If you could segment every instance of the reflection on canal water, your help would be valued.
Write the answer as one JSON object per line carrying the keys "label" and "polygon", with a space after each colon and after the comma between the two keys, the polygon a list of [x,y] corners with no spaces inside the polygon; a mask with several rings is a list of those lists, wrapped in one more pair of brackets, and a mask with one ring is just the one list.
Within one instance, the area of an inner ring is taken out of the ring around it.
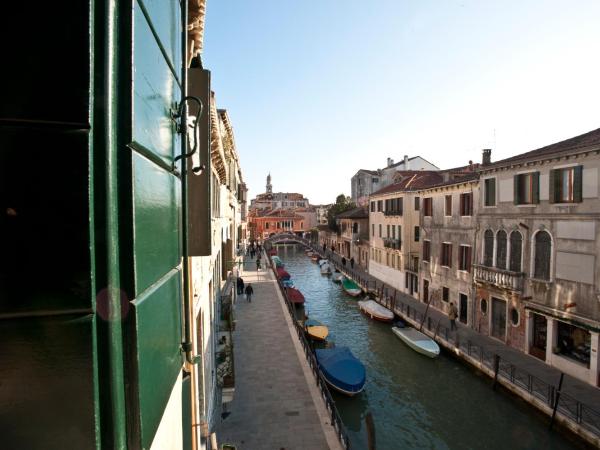
{"label": "reflection on canal water", "polygon": [[356,300],[344,294],[340,287],[324,276],[298,246],[277,246],[278,252],[295,284],[303,293],[306,299],[305,308],[307,315],[320,321],[329,327],[330,333],[328,340],[350,347],[353,353],[365,364],[367,371],[367,383],[364,392],[352,399],[333,393],[336,404],[350,437],[352,448],[359,449],[368,447],[364,418],[370,410],[375,421],[377,450],[386,450],[423,448],[430,449],[573,449],[575,445],[561,435],[547,430],[548,419],[535,412],[531,407],[504,394],[492,391],[489,380],[443,354],[438,359],[431,359],[418,354],[406,346],[392,333],[389,325],[368,320],[359,311]]}

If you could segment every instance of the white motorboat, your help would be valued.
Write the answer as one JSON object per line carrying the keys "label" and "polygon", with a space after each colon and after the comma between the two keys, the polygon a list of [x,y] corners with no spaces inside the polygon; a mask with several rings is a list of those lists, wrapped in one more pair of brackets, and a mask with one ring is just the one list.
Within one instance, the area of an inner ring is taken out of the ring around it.
{"label": "white motorboat", "polygon": [[331,273],[331,268],[329,264],[322,264],[320,267],[321,274],[324,275],[330,275]]}
{"label": "white motorboat", "polygon": [[336,283],[341,283],[344,277],[344,276],[341,272],[337,271],[335,271],[332,276],[332,281]]}
{"label": "white motorboat", "polygon": [[434,358],[438,356],[440,352],[440,349],[437,343],[432,339],[423,333],[413,328],[404,328],[392,327],[392,332],[398,337],[407,345],[417,352],[429,357]]}
{"label": "white motorboat", "polygon": [[392,311],[373,300],[363,300],[357,302],[360,309],[363,313],[371,318],[371,319],[383,322],[392,322],[394,318],[394,314]]}
{"label": "white motorboat", "polygon": [[319,266],[322,266],[324,264],[329,264],[329,261],[326,259],[320,259],[318,262]]}

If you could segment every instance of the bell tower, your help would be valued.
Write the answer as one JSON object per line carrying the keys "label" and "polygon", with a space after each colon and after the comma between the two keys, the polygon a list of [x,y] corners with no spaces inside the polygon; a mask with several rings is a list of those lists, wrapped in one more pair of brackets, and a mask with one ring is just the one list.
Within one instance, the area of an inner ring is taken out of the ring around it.
{"label": "bell tower", "polygon": [[267,193],[272,193],[271,177],[270,172],[267,177],[266,192]]}

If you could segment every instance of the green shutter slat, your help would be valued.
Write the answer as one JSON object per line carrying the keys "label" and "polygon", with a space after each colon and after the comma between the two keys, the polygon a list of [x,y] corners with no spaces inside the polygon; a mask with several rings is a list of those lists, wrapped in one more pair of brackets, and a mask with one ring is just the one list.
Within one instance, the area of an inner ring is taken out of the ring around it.
{"label": "green shutter slat", "polygon": [[575,166],[574,171],[573,196],[574,202],[582,202],[582,176],[583,166]]}
{"label": "green shutter slat", "polygon": [[515,175],[514,177],[513,200],[515,205],[516,205],[520,204],[519,185],[520,175]]}
{"label": "green shutter slat", "polygon": [[533,182],[532,203],[537,204],[539,203],[539,177],[540,173],[535,171],[532,175]]}

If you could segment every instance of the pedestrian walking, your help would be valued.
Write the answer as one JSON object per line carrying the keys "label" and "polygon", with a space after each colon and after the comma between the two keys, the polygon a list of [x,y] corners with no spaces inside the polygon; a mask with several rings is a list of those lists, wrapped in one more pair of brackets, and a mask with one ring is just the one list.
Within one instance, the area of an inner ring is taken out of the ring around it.
{"label": "pedestrian walking", "polygon": [[261,268],[261,260],[260,255],[258,255],[256,260],[257,270],[260,270]]}
{"label": "pedestrian walking", "polygon": [[333,244],[331,247],[332,254],[333,253],[335,252],[335,248]]}
{"label": "pedestrian walking", "polygon": [[451,331],[457,329],[456,324],[456,319],[458,316],[458,312],[457,308],[454,304],[452,301],[449,308],[448,316],[450,320],[450,327]]}
{"label": "pedestrian walking", "polygon": [[238,277],[237,280],[237,294],[240,295],[244,293],[244,282],[242,277]]}
{"label": "pedestrian walking", "polygon": [[247,302],[251,302],[252,296],[254,292],[253,289],[252,285],[250,283],[246,286],[245,290],[246,298]]}
{"label": "pedestrian walking", "polygon": [[350,263],[352,270],[354,267],[354,265],[355,261],[353,257],[350,259]]}
{"label": "pedestrian walking", "polygon": [[323,248],[323,252],[327,251],[326,250],[326,245],[324,242],[322,248]]}
{"label": "pedestrian walking", "polygon": [[343,267],[345,267],[346,263],[346,258],[344,257],[342,257],[341,262]]}

